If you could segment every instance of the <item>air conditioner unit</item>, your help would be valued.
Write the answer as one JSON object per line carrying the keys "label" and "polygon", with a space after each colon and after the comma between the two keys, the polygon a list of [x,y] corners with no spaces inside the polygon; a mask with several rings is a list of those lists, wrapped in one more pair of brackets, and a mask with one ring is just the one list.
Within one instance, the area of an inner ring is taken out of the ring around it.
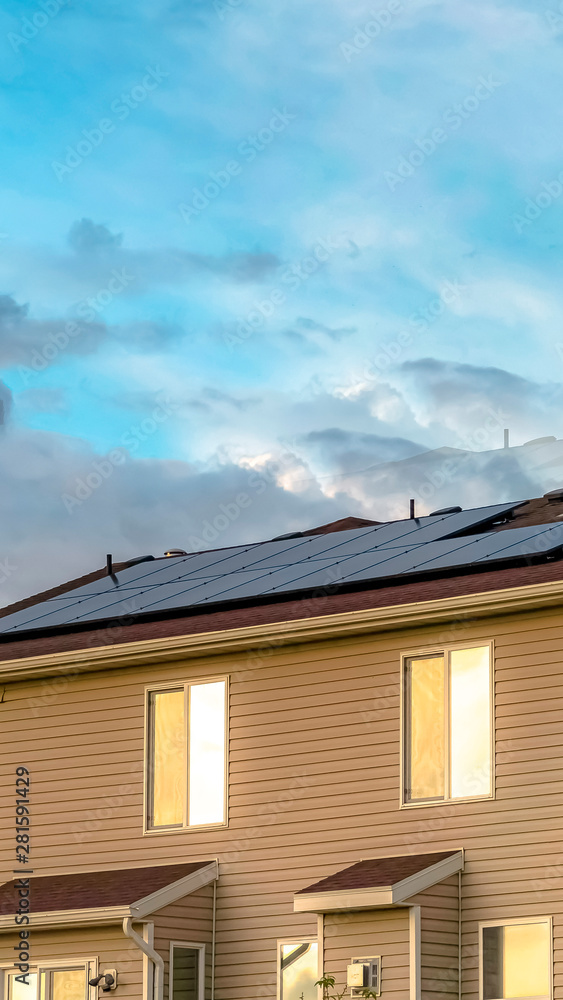
{"label": "air conditioner unit", "polygon": [[360,957],[352,957],[351,964],[347,966],[347,984],[350,988],[350,995],[353,997],[362,997],[362,990],[369,989],[379,996],[381,992],[381,956]]}

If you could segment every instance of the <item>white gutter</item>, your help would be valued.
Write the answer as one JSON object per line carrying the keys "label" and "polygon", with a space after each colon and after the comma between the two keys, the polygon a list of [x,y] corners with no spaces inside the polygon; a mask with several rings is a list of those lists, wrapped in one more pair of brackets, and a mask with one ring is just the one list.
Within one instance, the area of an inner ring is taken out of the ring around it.
{"label": "white gutter", "polygon": [[123,928],[124,934],[132,940],[137,946],[153,963],[155,968],[154,985],[154,1000],[163,1000],[164,968],[164,961],[160,955],[151,947],[143,939],[132,927],[132,917],[125,917],[123,921]]}

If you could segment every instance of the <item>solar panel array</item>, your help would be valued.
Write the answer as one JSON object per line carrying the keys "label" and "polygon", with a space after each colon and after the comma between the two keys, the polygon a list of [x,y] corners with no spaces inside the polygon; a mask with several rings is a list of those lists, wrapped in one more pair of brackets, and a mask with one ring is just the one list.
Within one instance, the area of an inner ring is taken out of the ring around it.
{"label": "solar panel array", "polygon": [[561,523],[493,532],[480,530],[513,511],[518,503],[491,506],[438,516],[429,516],[333,533],[258,543],[140,563],[41,603],[0,619],[0,634],[7,635],[23,631],[106,620],[126,619],[139,614],[223,605],[233,601],[327,589],[346,584],[363,583],[419,573],[490,564],[498,560],[540,556],[563,547],[563,527]]}

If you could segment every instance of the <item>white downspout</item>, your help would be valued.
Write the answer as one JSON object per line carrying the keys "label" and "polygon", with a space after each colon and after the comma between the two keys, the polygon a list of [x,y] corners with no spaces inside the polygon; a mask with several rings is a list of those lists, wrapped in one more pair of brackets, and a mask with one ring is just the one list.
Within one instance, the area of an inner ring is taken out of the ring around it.
{"label": "white downspout", "polygon": [[123,933],[134,942],[137,946],[153,963],[155,968],[154,985],[154,1000],[163,1000],[164,970],[164,961],[158,953],[144,941],[142,937],[132,928],[132,917],[125,917],[123,921]]}
{"label": "white downspout", "polygon": [[421,1000],[421,905],[411,905],[409,908],[409,959],[410,971],[409,994],[410,1000]]}

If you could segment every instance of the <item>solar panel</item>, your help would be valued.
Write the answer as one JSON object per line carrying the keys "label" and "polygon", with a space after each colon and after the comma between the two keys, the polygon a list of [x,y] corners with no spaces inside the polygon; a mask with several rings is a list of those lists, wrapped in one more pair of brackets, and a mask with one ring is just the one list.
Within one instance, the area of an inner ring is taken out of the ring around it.
{"label": "solar panel", "polygon": [[333,586],[339,582],[360,582],[430,569],[469,565],[475,562],[520,555],[539,554],[540,537],[544,552],[562,542],[563,524],[457,537],[462,532],[478,528],[506,515],[520,504],[496,504],[471,510],[404,520],[340,532],[236,546],[137,564],[120,571],[116,580],[108,576],[1,619],[1,633],[105,619],[126,618],[144,612],[197,606]]}

